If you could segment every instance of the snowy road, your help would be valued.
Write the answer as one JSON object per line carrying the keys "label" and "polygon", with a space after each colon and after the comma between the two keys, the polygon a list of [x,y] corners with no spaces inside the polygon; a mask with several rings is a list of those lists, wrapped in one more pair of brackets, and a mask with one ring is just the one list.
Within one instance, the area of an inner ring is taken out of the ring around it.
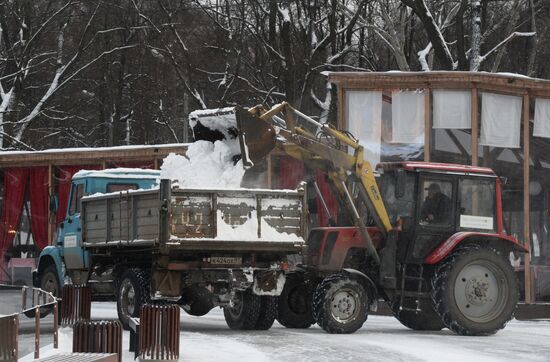
{"label": "snowy road", "polygon": [[[225,323],[221,310],[216,309],[203,317],[192,317],[182,312],[181,319],[180,361],[237,361],[241,362],[252,361],[358,361],[485,361],[550,361],[550,320],[538,321],[512,321],[505,329],[494,336],[484,337],[459,337],[447,330],[439,332],[416,332],[407,329],[392,317],[378,316],[371,316],[362,329],[351,335],[329,335],[316,326],[306,330],[293,330],[285,328],[276,323],[270,331],[241,332],[229,330]],[[92,312],[93,319],[109,319],[116,318],[116,307],[113,302],[93,303]],[[60,334],[60,345],[63,351],[69,351],[71,345],[70,328],[62,328]],[[124,337],[123,348],[128,349],[128,333]],[[123,361],[132,361],[130,354],[126,351]],[[49,353],[45,350],[41,357]]]}

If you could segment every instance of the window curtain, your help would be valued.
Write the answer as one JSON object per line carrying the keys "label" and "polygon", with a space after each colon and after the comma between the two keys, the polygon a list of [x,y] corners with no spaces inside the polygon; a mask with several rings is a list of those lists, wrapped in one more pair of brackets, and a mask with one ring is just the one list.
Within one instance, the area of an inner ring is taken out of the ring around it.
{"label": "window curtain", "polygon": [[467,91],[441,90],[433,90],[433,129],[471,129],[471,92]]}
{"label": "window curtain", "polygon": [[57,179],[57,185],[58,207],[56,215],[56,222],[58,224],[64,220],[66,214],[72,176],[79,171],[83,169],[92,170],[97,170],[102,168],[98,165],[82,165],[80,166],[64,166],[58,167],[59,173]]}
{"label": "window curtain", "polygon": [[[11,245],[16,234],[19,224],[21,216],[29,171],[27,168],[4,168],[4,184],[3,195],[2,212],[0,222],[0,265],[3,272],[7,271],[6,264],[4,255],[6,251]],[[0,273],[0,277],[3,278],[6,276]]]}
{"label": "window curtain", "polygon": [[41,250],[48,245],[48,210],[49,206],[48,181],[48,167],[35,167],[30,169],[30,181],[29,194],[31,214],[31,228],[34,242],[37,247]]}
{"label": "window curtain", "polygon": [[394,91],[392,94],[392,142],[397,143],[424,144],[425,106],[425,93],[422,91]]}
{"label": "window curtain", "polygon": [[520,129],[521,121],[522,97],[495,94],[489,93],[482,93],[482,102],[480,144],[486,146],[509,148],[520,148]]}
{"label": "window curtain", "polygon": [[358,139],[365,150],[364,156],[371,164],[375,165],[380,162],[380,156],[381,134],[382,124],[381,120],[382,114],[382,92],[370,91],[346,91],[346,110],[345,112],[347,129]]}
{"label": "window curtain", "polygon": [[[317,169],[315,176],[316,182],[322,195],[324,199],[328,209],[334,220],[337,221],[339,209],[338,201],[326,178],[326,174],[318,170]],[[316,203],[317,211],[319,222],[319,226],[324,227],[329,225],[328,220],[328,216],[325,211],[320,199],[316,196]]]}
{"label": "window curtain", "polygon": [[533,136],[550,138],[550,99],[545,99],[537,98],[535,101],[535,110],[534,123]]}
{"label": "window curtain", "polygon": [[304,164],[300,161],[290,157],[284,157],[280,159],[280,165],[279,184],[280,188],[285,189],[295,189],[300,182],[304,179]]}

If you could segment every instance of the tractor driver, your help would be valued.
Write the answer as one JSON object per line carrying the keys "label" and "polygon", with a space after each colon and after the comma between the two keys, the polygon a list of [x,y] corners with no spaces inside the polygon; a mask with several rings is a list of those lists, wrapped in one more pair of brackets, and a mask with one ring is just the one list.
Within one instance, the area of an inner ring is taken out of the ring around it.
{"label": "tractor driver", "polygon": [[448,222],[450,211],[451,202],[450,198],[441,192],[440,184],[436,183],[432,183],[424,190],[428,191],[428,195],[422,205],[421,210],[421,224],[431,223],[434,224],[439,224]]}

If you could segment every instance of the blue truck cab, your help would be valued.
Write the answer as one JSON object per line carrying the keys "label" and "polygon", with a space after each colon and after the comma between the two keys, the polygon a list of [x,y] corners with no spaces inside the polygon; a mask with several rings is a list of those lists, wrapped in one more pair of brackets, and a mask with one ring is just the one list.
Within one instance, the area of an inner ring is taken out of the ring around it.
{"label": "blue truck cab", "polygon": [[157,187],[160,177],[160,171],[155,170],[119,168],[120,169],[92,170],[81,170],[73,176],[71,185],[66,214],[63,222],[58,225],[56,239],[54,245],[44,248],[39,256],[38,267],[33,274],[34,285],[50,292],[59,297],[67,275],[76,284],[85,283],[89,276],[90,258],[89,253],[82,246],[82,228],[80,214],[82,197],[97,194],[114,193],[128,190],[149,189]]}

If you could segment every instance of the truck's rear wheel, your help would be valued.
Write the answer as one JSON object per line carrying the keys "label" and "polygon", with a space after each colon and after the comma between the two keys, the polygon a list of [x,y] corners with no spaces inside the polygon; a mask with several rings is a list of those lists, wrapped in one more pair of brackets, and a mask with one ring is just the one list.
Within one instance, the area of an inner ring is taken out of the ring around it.
{"label": "truck's rear wheel", "polygon": [[123,273],[117,284],[118,288],[117,293],[117,310],[119,319],[122,324],[124,329],[129,329],[129,318],[139,316],[141,306],[150,301],[150,289],[149,276],[144,270],[137,268],[132,268]]}
{"label": "truck's rear wheel", "polygon": [[400,323],[409,328],[415,330],[439,331],[445,327],[433,307],[431,299],[421,299],[419,307],[420,311],[416,312],[407,310],[400,310],[400,305],[399,298],[395,296],[390,303],[390,306],[393,314],[400,322]]}
{"label": "truck's rear wheel", "polygon": [[277,297],[267,296],[261,296],[260,299],[261,299],[260,312],[256,324],[254,328],[256,330],[269,330],[272,326],[275,320],[277,313]]}
{"label": "truck's rear wheel", "polygon": [[[47,292],[52,293],[54,297],[59,298],[61,295],[61,285],[57,275],[57,271],[55,265],[51,264],[45,268],[40,274],[38,284],[39,288]],[[44,307],[40,309],[40,317],[43,318],[50,314],[52,311],[52,307]],[[30,318],[35,317],[35,308],[26,312],[25,311],[25,315]]]}
{"label": "truck's rear wheel", "polygon": [[344,275],[336,275],[325,278],[317,288],[313,298],[313,307],[314,317],[318,325],[329,333],[347,334],[352,333],[361,328],[368,316],[369,297],[366,290],[359,282]]}
{"label": "truck's rear wheel", "polygon": [[231,329],[240,330],[250,330],[254,329],[258,320],[260,314],[261,302],[260,296],[255,295],[249,290],[245,291],[237,291],[234,298],[232,307],[224,307],[224,316],[227,324]]}
{"label": "truck's rear wheel", "polygon": [[432,298],[437,308],[437,312],[445,325],[454,332],[461,335],[491,335],[503,328],[512,317],[517,305],[519,296],[517,279],[509,262],[495,249],[474,244],[465,246],[455,251],[439,265],[432,281]]}
{"label": "truck's rear wheel", "polygon": [[316,322],[313,317],[312,304],[312,288],[309,288],[301,277],[289,277],[287,278],[282,292],[278,299],[278,310],[277,319],[280,324],[287,328],[298,328],[296,329],[308,328]]}

